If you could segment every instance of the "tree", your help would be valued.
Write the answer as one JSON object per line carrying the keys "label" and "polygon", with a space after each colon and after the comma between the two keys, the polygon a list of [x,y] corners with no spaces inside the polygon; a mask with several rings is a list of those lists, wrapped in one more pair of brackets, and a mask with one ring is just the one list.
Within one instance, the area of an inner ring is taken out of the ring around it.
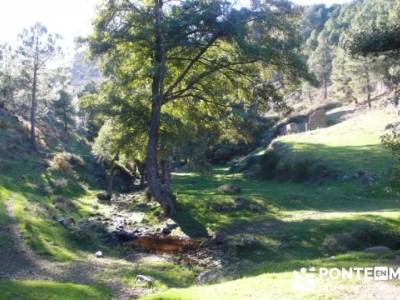
{"label": "tree", "polygon": [[111,199],[113,191],[113,185],[115,174],[115,168],[117,163],[120,158],[121,152],[121,148],[123,141],[121,135],[121,131],[118,131],[116,127],[109,121],[104,124],[101,128],[95,141],[93,147],[93,152],[98,159],[109,167],[107,169],[108,180],[107,189],[107,197]]}
{"label": "tree", "polygon": [[162,205],[167,215],[172,215],[175,210],[175,198],[168,186],[163,185],[159,172],[160,129],[167,128],[168,124],[162,124],[162,112],[185,102],[201,106],[206,110],[223,110],[230,103],[250,99],[251,91],[257,90],[263,101],[270,101],[269,95],[259,90],[270,91],[271,85],[261,84],[273,73],[278,72],[295,81],[309,75],[306,66],[299,53],[300,40],[294,31],[294,17],[291,4],[285,1],[254,1],[252,9],[243,8],[238,11],[229,1],[183,1],[165,2],[161,0],[147,1],[109,0],[99,12],[95,27],[95,32],[89,39],[92,53],[103,59],[103,73],[111,79],[123,84],[134,96],[134,102],[126,104],[131,107],[138,105],[149,112],[146,154],[146,174],[149,188],[153,198]]}
{"label": "tree", "polygon": [[333,60],[332,61],[332,73],[331,77],[333,92],[337,98],[349,102],[353,101],[358,105],[357,97],[354,96],[354,92],[352,88],[351,83],[353,76],[357,76],[359,74],[352,74],[349,70],[349,60],[351,59],[347,54],[341,47],[337,47],[335,51]]}
{"label": "tree", "polygon": [[17,90],[18,90],[20,81],[18,77],[18,71],[16,67],[16,57],[14,49],[8,44],[3,44],[5,45],[0,45],[0,104],[3,106],[10,106],[9,108],[15,109],[15,104],[14,102]]}
{"label": "tree", "polygon": [[312,70],[321,84],[323,89],[323,99],[326,100],[328,96],[328,86],[330,83],[331,65],[332,61],[331,54],[331,49],[328,43],[327,39],[324,35],[324,33],[321,33],[318,38],[318,47],[312,53],[309,60],[309,65],[311,72]]}
{"label": "tree", "polygon": [[61,119],[64,125],[64,131],[67,132],[68,130],[68,125],[72,124],[74,122],[73,115],[76,112],[72,103],[72,96],[66,91],[62,89],[58,93],[58,98],[53,102],[54,108],[55,116]]}
{"label": "tree", "polygon": [[37,95],[40,72],[45,69],[49,60],[53,58],[59,50],[56,45],[59,36],[57,35],[49,34],[46,28],[41,23],[37,23],[29,29],[25,29],[19,36],[19,41],[20,45],[18,49],[18,54],[23,68],[23,72],[25,77],[29,83],[31,88],[31,110],[30,114],[31,132],[30,138],[32,147],[36,150],[36,132],[35,134],[36,124]]}

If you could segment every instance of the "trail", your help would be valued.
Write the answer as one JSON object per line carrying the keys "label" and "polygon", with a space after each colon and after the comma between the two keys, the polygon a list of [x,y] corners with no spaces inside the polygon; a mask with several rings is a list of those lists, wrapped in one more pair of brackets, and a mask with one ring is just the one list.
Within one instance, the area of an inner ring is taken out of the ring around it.
{"label": "trail", "polygon": [[139,289],[131,288],[122,283],[120,276],[124,270],[132,270],[134,267],[134,263],[123,259],[113,258],[96,258],[95,255],[88,255],[82,259],[72,261],[64,262],[49,261],[35,254],[26,243],[19,230],[18,225],[13,212],[13,198],[11,197],[6,204],[6,208],[9,220],[8,225],[0,228],[0,239],[7,241],[7,247],[0,254],[0,279],[11,280],[43,280],[74,283],[76,284],[97,285],[102,285],[111,289],[112,293],[112,299],[121,300],[135,299],[150,291],[145,289]]}

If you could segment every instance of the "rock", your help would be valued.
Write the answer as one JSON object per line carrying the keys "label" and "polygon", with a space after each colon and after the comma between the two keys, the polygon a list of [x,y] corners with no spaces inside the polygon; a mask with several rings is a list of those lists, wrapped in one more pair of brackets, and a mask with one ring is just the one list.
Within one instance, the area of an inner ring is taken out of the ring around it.
{"label": "rock", "polygon": [[102,258],[103,256],[103,255],[102,251],[97,251],[95,254],[97,258]]}
{"label": "rock", "polygon": [[309,119],[307,125],[307,130],[314,130],[319,128],[323,128],[327,126],[327,122],[326,118],[325,111],[324,109],[317,109],[317,110],[310,114]]}
{"label": "rock", "polygon": [[241,193],[241,188],[239,186],[232,184],[224,184],[218,188],[218,192],[225,194],[237,194]]}
{"label": "rock", "polygon": [[155,279],[154,278],[150,276],[142,275],[140,275],[140,274],[136,276],[136,283],[154,283]]}
{"label": "rock", "polygon": [[213,233],[211,240],[213,242],[218,245],[220,245],[224,243],[225,239],[225,233],[221,231],[216,231],[218,232]]}
{"label": "rock", "polygon": [[392,251],[389,247],[383,246],[372,246],[374,247],[370,247],[363,250],[363,252],[368,253],[381,254],[386,253]]}
{"label": "rock", "polygon": [[112,199],[111,198],[107,193],[103,192],[99,193],[96,196],[99,201],[108,202]]}

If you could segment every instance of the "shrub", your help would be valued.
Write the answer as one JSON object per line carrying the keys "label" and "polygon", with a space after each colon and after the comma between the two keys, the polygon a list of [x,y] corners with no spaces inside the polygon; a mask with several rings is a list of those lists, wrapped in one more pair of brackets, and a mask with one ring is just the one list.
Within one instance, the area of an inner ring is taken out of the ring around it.
{"label": "shrub", "polygon": [[259,164],[260,164],[259,177],[263,178],[264,179],[273,179],[276,175],[277,168],[278,164],[280,161],[280,156],[275,152],[271,150],[268,150],[261,156]]}
{"label": "shrub", "polygon": [[73,174],[73,169],[67,158],[64,154],[65,153],[57,153],[53,158],[50,164],[51,169],[59,171],[66,174],[71,175]]}
{"label": "shrub", "polygon": [[67,188],[68,184],[68,180],[64,178],[60,178],[58,179],[52,179],[51,178],[50,183],[55,193],[60,193],[64,191]]}
{"label": "shrub", "polygon": [[352,232],[339,234],[328,235],[323,241],[322,246],[324,252],[330,255],[351,251],[358,251],[373,246],[386,246],[392,249],[400,249],[400,233],[388,229],[373,223],[363,222],[357,225],[356,225]]}
{"label": "shrub", "polygon": [[[395,158],[396,158],[399,163],[400,159],[400,132],[393,130],[394,131],[390,134],[386,134],[381,137],[381,141],[384,147],[390,150]],[[397,190],[399,189],[400,175],[400,164],[397,163],[390,174],[388,180],[391,187]]]}
{"label": "shrub", "polygon": [[74,173],[73,166],[84,166],[85,164],[84,160],[78,155],[66,152],[62,152],[55,154],[51,162],[50,163],[50,167],[55,170],[62,172],[69,175],[73,175]]}
{"label": "shrub", "polygon": [[324,252],[330,255],[333,255],[346,252],[350,250],[359,250],[360,246],[359,244],[358,246],[358,241],[349,233],[345,233],[341,234],[338,234],[328,235],[324,240],[322,244],[322,249],[323,247]]}

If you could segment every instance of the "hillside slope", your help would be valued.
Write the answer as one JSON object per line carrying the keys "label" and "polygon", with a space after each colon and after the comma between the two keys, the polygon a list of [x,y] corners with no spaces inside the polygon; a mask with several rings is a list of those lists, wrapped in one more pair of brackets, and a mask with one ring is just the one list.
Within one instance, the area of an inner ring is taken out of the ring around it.
{"label": "hillside slope", "polygon": [[[312,158],[317,160],[321,160],[347,173],[352,173],[360,169],[368,171],[381,173],[391,165],[392,158],[391,153],[382,147],[380,137],[387,132],[386,126],[397,121],[399,117],[394,113],[388,112],[382,109],[368,110],[363,110],[359,112],[350,111],[346,117],[347,108],[340,108],[327,112],[328,119],[337,123],[328,127],[306,132],[279,137],[276,141],[288,145],[290,150],[286,154],[290,156],[294,156],[298,159],[303,158]],[[344,117],[344,121],[339,119]]]}

